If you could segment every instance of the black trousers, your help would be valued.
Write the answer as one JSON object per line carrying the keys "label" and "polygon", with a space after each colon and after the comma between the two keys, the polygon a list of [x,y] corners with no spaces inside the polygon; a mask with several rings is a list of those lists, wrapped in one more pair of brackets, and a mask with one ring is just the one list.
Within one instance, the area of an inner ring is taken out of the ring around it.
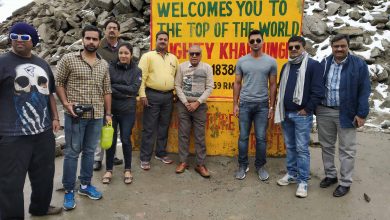
{"label": "black trousers", "polygon": [[49,130],[36,135],[18,136],[0,136],[0,220],[17,219],[24,219],[24,197],[23,190],[27,172],[31,183],[32,194],[31,192],[29,212],[34,215],[45,215],[51,202],[53,186],[53,182],[55,167],[54,161],[55,157],[55,140],[52,130]]}
{"label": "black trousers", "polygon": [[146,95],[150,106],[143,109],[143,123],[142,138],[140,152],[140,161],[150,161],[151,159],[154,147],[156,145],[155,155],[159,157],[163,157],[167,155],[166,148],[167,147],[168,131],[172,113],[173,107],[173,92],[162,93],[152,90],[146,89]]}

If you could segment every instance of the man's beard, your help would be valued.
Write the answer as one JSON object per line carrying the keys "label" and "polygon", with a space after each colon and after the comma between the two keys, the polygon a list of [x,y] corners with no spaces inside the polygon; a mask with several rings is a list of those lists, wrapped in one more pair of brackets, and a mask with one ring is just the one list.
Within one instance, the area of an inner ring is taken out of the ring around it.
{"label": "man's beard", "polygon": [[94,46],[86,46],[85,44],[84,49],[89,52],[93,52],[97,51],[98,48]]}

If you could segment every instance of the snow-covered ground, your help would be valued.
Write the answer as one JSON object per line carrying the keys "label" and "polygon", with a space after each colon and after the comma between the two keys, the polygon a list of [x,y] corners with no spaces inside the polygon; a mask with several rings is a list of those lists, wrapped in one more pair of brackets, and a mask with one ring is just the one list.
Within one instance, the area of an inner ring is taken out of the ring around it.
{"label": "snow-covered ground", "polygon": [[33,1],[31,0],[0,0],[0,22],[3,22],[7,18],[12,15],[12,12],[19,8],[24,6]]}

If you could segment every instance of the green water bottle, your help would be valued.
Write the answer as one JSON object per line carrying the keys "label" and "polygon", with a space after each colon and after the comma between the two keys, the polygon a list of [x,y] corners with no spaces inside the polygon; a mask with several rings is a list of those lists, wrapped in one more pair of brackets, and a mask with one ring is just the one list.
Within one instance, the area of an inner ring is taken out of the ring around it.
{"label": "green water bottle", "polygon": [[114,128],[112,127],[112,123],[110,120],[106,125],[102,127],[102,129],[100,143],[102,149],[106,150],[110,148],[112,144],[114,132]]}

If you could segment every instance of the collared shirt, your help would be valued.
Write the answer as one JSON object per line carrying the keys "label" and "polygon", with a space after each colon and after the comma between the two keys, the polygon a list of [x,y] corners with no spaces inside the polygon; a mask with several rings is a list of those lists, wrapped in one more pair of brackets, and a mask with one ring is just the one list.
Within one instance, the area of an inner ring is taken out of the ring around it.
{"label": "collared shirt", "polygon": [[[111,93],[110,79],[107,62],[99,57],[91,67],[84,59],[79,51],[74,53],[66,54],[61,60],[57,66],[57,73],[55,82],[56,86],[64,87],[66,91],[66,95],[69,102],[80,104],[82,105],[89,104],[93,105],[94,109],[94,119],[103,118],[104,114],[104,95]],[[86,112],[82,118],[92,118],[92,112]]]}
{"label": "collared shirt", "polygon": [[98,54],[105,60],[109,63],[116,60],[118,57],[118,45],[122,43],[124,41],[120,39],[119,38],[116,44],[112,46],[108,43],[106,38],[103,38],[101,42],[97,51]]}
{"label": "collared shirt", "polygon": [[206,102],[211,93],[213,89],[214,84],[213,79],[213,72],[211,67],[208,63],[201,62],[196,66],[192,66],[190,62],[186,61],[180,65],[180,69],[175,78],[175,85],[176,93],[178,97],[182,103],[198,101],[202,104]]}
{"label": "collared shirt", "polygon": [[144,54],[143,54],[139,62],[139,67],[142,71],[142,81],[141,86],[139,92],[139,97],[146,97],[145,90],[146,88],[150,88],[155,90],[164,91],[169,91],[174,89],[174,79],[179,69],[179,64],[178,60],[176,56],[168,52],[163,55],[156,51],[150,51]]}
{"label": "collared shirt", "polygon": [[340,106],[340,99],[339,92],[341,76],[341,73],[343,66],[347,60],[347,56],[343,61],[338,64],[334,59],[333,59],[330,67],[325,86],[326,86],[325,97],[326,97],[324,105],[329,106],[336,106],[334,107]]}

